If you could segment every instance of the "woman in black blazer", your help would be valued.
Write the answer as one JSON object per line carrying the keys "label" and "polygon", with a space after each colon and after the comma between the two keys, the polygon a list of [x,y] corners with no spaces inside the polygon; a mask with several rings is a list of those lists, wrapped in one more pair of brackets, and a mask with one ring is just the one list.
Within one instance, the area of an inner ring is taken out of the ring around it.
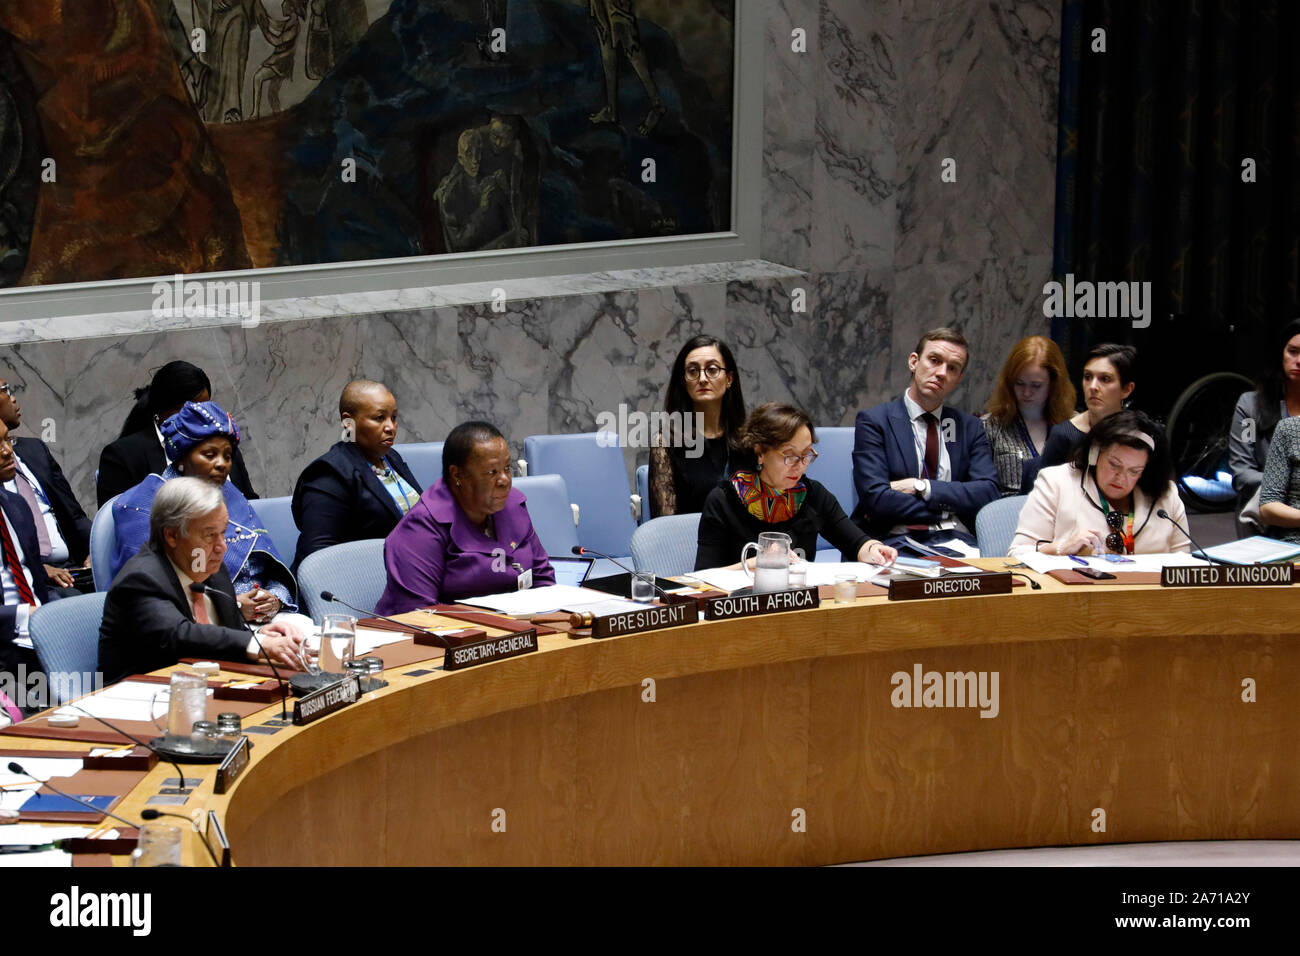
{"label": "woman in black blazer", "polygon": [[296,575],[300,564],[311,553],[344,542],[386,537],[410,508],[417,503],[423,491],[400,455],[392,450],[397,431],[397,408],[394,396],[380,383],[360,380],[349,383],[341,395],[339,407],[344,437],[302,472],[293,492],[292,512],[300,533],[292,570]]}

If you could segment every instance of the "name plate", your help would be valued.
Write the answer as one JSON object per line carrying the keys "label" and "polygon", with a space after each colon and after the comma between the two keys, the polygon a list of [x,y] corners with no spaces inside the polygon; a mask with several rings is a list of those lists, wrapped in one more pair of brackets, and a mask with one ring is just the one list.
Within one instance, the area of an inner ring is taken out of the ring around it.
{"label": "name plate", "polygon": [[675,603],[618,614],[594,617],[592,628],[593,636],[599,638],[624,635],[698,622],[698,604],[692,600],[682,603]]}
{"label": "name plate", "polygon": [[350,676],[328,685],[295,701],[292,720],[294,725],[304,725],[343,708],[357,701],[361,695],[357,678]]}
{"label": "name plate", "polygon": [[778,591],[729,596],[710,599],[705,602],[704,615],[706,620],[719,620],[820,607],[820,599],[818,587],[806,587]]}
{"label": "name plate", "polygon": [[900,579],[889,582],[889,600],[910,600],[1011,593],[1012,587],[1012,576],[1008,573],[957,574],[936,578]]}
{"label": "name plate", "polygon": [[243,735],[218,767],[214,788],[216,794],[225,794],[247,766],[249,757],[250,742],[248,737]]}
{"label": "name plate", "polygon": [[1164,587],[1221,587],[1244,586],[1288,586],[1295,582],[1295,564],[1288,563],[1230,566],[1213,564],[1206,566],[1167,566],[1162,568],[1160,585]]}
{"label": "name plate", "polygon": [[444,653],[444,666],[446,670],[457,670],[538,651],[538,641],[536,629],[527,630],[478,641],[449,649]]}

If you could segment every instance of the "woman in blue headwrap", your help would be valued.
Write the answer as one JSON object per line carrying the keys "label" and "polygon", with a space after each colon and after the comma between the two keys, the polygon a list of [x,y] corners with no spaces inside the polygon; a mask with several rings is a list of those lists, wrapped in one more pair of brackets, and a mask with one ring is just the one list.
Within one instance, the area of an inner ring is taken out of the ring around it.
{"label": "woman in blue headwrap", "polygon": [[160,428],[169,463],[163,474],[152,474],[114,501],[113,512],[116,545],[111,568],[112,576],[148,541],[150,513],[154,497],[165,481],[182,476],[197,477],[221,486],[229,517],[226,532],[227,550],[222,561],[234,583],[243,617],[250,621],[267,621],[281,611],[295,611],[296,582],[245,496],[228,480],[234,449],[240,438],[239,428],[231,416],[214,402],[187,402],[180,411],[164,421]]}

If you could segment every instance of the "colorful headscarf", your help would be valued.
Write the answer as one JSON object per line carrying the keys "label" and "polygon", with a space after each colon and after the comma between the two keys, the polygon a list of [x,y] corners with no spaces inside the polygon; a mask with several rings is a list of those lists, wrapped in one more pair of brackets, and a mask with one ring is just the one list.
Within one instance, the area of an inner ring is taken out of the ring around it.
{"label": "colorful headscarf", "polygon": [[240,439],[240,432],[234,419],[214,401],[200,403],[188,402],[174,415],[165,420],[160,427],[166,453],[169,460],[175,462],[205,440],[214,436],[227,437],[236,446]]}
{"label": "colorful headscarf", "polygon": [[751,515],[766,523],[780,523],[793,518],[802,505],[807,492],[807,486],[801,481],[788,490],[782,491],[772,488],[762,481],[758,472],[738,471],[730,478],[736,493]]}

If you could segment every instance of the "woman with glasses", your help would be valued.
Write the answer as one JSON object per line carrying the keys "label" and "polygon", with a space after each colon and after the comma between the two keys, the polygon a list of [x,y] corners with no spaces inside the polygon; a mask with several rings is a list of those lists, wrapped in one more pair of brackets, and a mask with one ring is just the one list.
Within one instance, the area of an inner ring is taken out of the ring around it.
{"label": "woman with glasses", "polygon": [[821,484],[804,476],[807,468],[817,457],[815,428],[805,411],[787,404],[769,402],[753,410],[742,430],[742,442],[753,451],[757,465],[754,470],[739,470],[716,485],[706,498],[699,526],[695,568],[738,567],[741,549],[764,532],[780,532],[791,536],[793,548],[801,549],[805,555],[815,555],[819,533],[842,552],[845,559],[877,564],[891,564],[898,552],[867,535],[845,514],[834,496]]}
{"label": "woman with glasses", "polygon": [[[1059,555],[1165,553],[1190,551],[1190,542],[1174,523],[1185,526],[1185,510],[1172,478],[1171,460],[1163,430],[1143,413],[1126,409],[1100,420],[1073,452],[1070,462],[1042,469],[1021,513],[1009,553],[1014,557],[1031,551]],[[1171,517],[1159,517],[1161,509]]]}
{"label": "woman with glasses", "polygon": [[701,511],[706,497],[718,482],[739,467],[752,467],[752,458],[738,440],[746,417],[742,389],[732,352],[722,340],[702,334],[685,343],[675,359],[664,405],[671,424],[668,434],[655,437],[662,444],[651,449],[649,462],[650,508],[651,517]]}
{"label": "woman with glasses", "polygon": [[387,583],[376,610],[379,614],[390,615],[474,597],[555,583],[555,575],[547,554],[533,528],[523,494],[512,487],[510,453],[501,432],[487,422],[470,421],[454,428],[443,445],[443,477],[426,490],[386,539],[384,551]]}
{"label": "woman with glasses", "polygon": [[1001,493],[1005,496],[1020,494],[1026,468],[1036,471],[1035,463],[1043,451],[1051,428],[1069,418],[1073,412],[1076,394],[1068,375],[1061,349],[1051,340],[1042,336],[1030,336],[1016,343],[1004,364],[996,382],[982,421],[993,452]]}

